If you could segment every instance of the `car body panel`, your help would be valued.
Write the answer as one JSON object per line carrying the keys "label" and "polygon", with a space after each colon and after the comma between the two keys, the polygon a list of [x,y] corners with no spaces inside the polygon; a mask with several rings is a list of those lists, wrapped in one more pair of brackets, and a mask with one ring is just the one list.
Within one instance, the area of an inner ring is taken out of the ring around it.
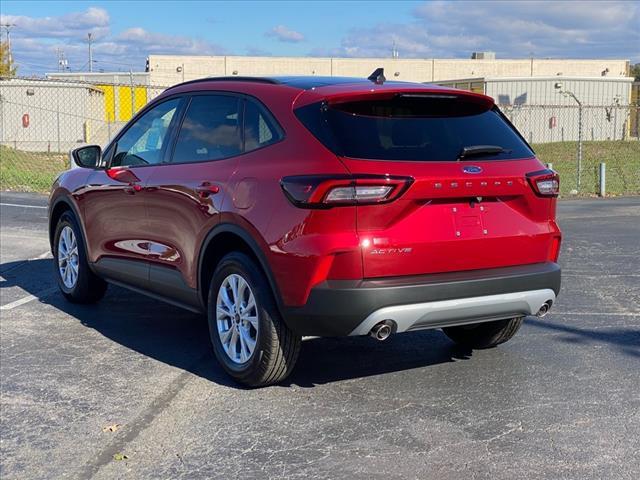
{"label": "car body panel", "polygon": [[[149,249],[148,254],[148,261],[156,266],[177,269],[181,274],[186,284],[191,288],[197,288],[197,260],[200,247],[206,235],[219,221],[225,197],[229,195],[229,179],[236,167],[237,157],[224,160],[196,163],[157,165],[144,186],[144,197],[147,213]],[[198,191],[205,183],[219,191],[209,194]]]}
{"label": "car body panel", "polygon": [[[362,250],[365,278],[492,268],[548,261],[552,240],[560,234],[556,224],[550,221],[550,213],[555,207],[556,198],[538,198],[525,179],[526,174],[545,167],[535,158],[517,160],[458,162],[382,162],[348,159],[342,159],[352,173],[374,173],[396,175],[410,175],[415,181],[399,199],[381,208],[376,205],[358,207],[358,232],[365,246]],[[470,165],[481,167],[482,174],[477,175],[465,173],[464,168]]]}

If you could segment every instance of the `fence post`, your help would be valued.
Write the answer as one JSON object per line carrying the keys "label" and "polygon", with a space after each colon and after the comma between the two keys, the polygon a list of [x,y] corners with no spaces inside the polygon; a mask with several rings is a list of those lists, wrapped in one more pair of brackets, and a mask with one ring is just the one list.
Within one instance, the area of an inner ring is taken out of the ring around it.
{"label": "fence post", "polygon": [[606,195],[606,163],[602,162],[600,164],[599,193],[600,197],[605,197]]}
{"label": "fence post", "polygon": [[578,143],[577,166],[577,189],[579,193],[581,184],[581,171],[583,150],[582,139],[582,103],[578,101]]}
{"label": "fence post", "polygon": [[0,95],[0,144],[4,144],[5,139],[4,118],[4,99],[2,95]]}
{"label": "fence post", "polygon": [[132,71],[130,68],[129,72],[130,80],[131,100],[131,106],[132,118],[135,114],[135,96],[134,83],[133,78]]}
{"label": "fence post", "polygon": [[59,104],[58,104],[56,113],[57,119],[57,143],[58,147],[57,150],[60,154],[61,150],[61,146],[60,129],[60,113]]}

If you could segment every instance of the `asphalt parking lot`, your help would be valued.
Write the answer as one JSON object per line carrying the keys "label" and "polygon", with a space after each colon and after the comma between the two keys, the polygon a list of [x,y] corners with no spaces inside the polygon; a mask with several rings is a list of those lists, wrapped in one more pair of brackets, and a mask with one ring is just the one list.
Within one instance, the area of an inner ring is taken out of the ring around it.
{"label": "asphalt parking lot", "polygon": [[514,340],[495,349],[472,352],[453,345],[439,330],[399,335],[382,344],[368,338],[305,340],[296,370],[284,385],[256,390],[243,389],[227,379],[212,357],[205,321],[197,316],[114,286],[96,307],[67,304],[56,291],[46,231],[46,198],[32,195],[3,193],[1,197],[0,303],[1,443],[0,478],[345,478],[638,479],[640,472],[640,198],[561,201],[558,218],[565,237],[560,261],[564,269],[562,294],[549,317],[529,319]]}

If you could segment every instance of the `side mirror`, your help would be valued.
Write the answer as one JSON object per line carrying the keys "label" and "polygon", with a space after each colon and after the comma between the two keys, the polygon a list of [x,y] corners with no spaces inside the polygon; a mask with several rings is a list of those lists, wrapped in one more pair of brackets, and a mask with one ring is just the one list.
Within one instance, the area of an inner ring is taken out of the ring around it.
{"label": "side mirror", "polygon": [[87,146],[80,147],[71,151],[70,155],[72,166],[73,168],[75,166],[85,168],[95,169],[99,167],[102,153],[101,147],[97,145],[89,145]]}

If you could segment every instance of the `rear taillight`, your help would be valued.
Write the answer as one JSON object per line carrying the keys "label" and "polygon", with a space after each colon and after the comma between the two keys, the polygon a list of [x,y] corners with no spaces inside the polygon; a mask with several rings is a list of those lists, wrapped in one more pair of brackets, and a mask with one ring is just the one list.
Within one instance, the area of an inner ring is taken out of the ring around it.
{"label": "rear taillight", "polygon": [[544,170],[533,172],[526,175],[531,186],[535,193],[540,196],[551,197],[556,197],[559,193],[559,177],[557,173],[551,170]]}
{"label": "rear taillight", "polygon": [[294,176],[286,177],[281,180],[282,189],[289,200],[296,206],[303,208],[329,208],[337,206],[383,204],[393,201],[403,194],[413,181],[412,177],[404,177],[380,175],[311,175],[309,176]]}

